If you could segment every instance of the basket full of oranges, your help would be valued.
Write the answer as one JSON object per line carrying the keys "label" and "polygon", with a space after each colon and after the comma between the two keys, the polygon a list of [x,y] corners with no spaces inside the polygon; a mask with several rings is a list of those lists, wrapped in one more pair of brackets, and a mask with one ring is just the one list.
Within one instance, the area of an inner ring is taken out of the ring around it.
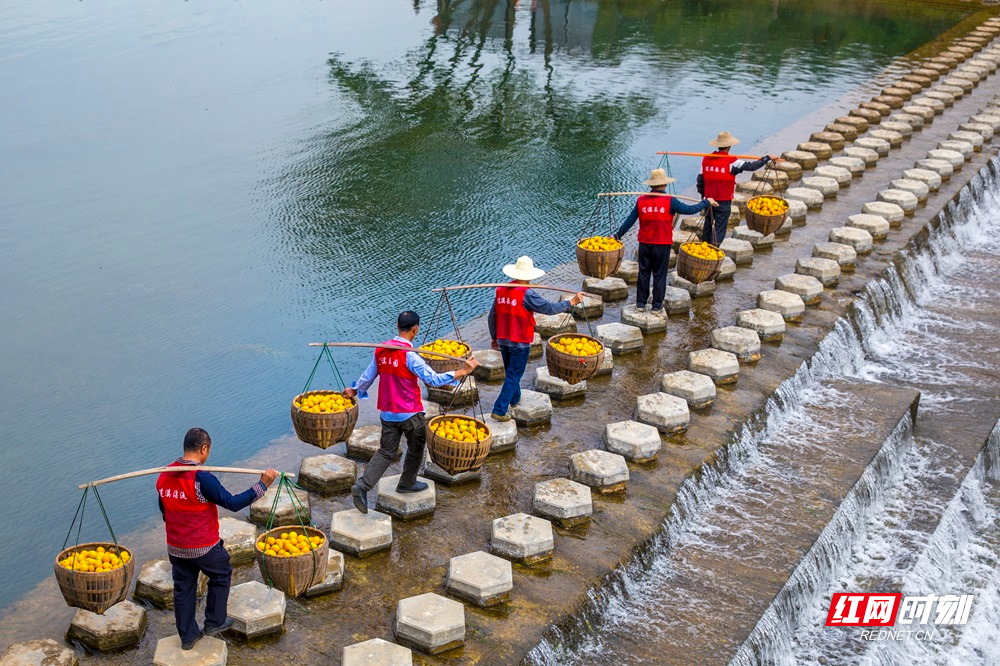
{"label": "basket full of oranges", "polygon": [[[437,339],[432,342],[426,343],[420,346],[418,351],[430,351],[464,359],[468,357],[471,351],[468,345],[460,341],[445,339]],[[463,366],[463,361],[430,354],[421,354],[421,356],[436,373],[443,373],[458,370]]]}
{"label": "basket full of oranges", "polygon": [[571,384],[575,384],[589,378],[599,370],[603,361],[604,351],[602,343],[595,338],[586,335],[574,333],[568,333],[553,336],[548,340],[545,353],[546,365],[550,374]]}
{"label": "basket full of oranges", "polygon": [[449,474],[454,475],[464,472],[477,470],[482,466],[490,452],[492,441],[492,434],[490,428],[483,421],[463,415],[445,414],[433,418],[427,425],[427,440],[428,450],[432,461]]}
{"label": "basket full of oranges", "polygon": [[302,441],[324,449],[346,440],[350,437],[358,420],[359,412],[357,401],[344,396],[339,392],[324,390],[317,390],[300,394],[295,397],[291,406],[291,417],[297,437]]}
{"label": "basket full of oranges", "polygon": [[591,236],[578,241],[576,248],[576,255],[580,271],[583,275],[600,279],[606,278],[618,270],[624,255],[624,246],[622,242],[611,237],[601,236]]}
{"label": "basket full of oranges", "polygon": [[784,222],[789,209],[788,203],[784,198],[772,196],[756,196],[747,201],[745,214],[747,225],[751,230],[756,231],[766,236],[775,232]]}
{"label": "basket full of oranges", "polygon": [[82,544],[63,550],[57,555],[54,565],[54,573],[61,593],[69,606],[83,609],[100,614],[126,598],[132,577],[134,565],[130,551],[113,543],[96,542]]}
{"label": "basket full of oranges", "polygon": [[718,274],[725,256],[724,252],[716,246],[705,242],[685,242],[680,247],[677,263],[677,272],[679,276],[695,284],[699,284],[706,281],[713,280]]}
{"label": "basket full of oranges", "polygon": [[302,596],[309,588],[322,582],[327,573],[329,558],[329,543],[322,531],[310,526],[280,527],[266,532],[258,537],[255,549],[255,557],[263,580],[292,597]]}

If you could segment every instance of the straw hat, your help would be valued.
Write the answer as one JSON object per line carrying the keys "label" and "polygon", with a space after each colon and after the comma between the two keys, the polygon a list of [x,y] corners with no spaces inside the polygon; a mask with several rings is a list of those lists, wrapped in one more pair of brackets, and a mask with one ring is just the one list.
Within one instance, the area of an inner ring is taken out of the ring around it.
{"label": "straw hat", "polygon": [[651,186],[663,186],[675,182],[675,179],[667,176],[665,170],[661,168],[658,168],[651,171],[651,174],[649,179],[643,182],[644,185]]}
{"label": "straw hat", "polygon": [[535,267],[532,259],[527,256],[521,256],[512,264],[505,265],[502,272],[509,277],[516,280],[533,280],[538,278],[545,274],[545,271]]}
{"label": "straw hat", "polygon": [[734,137],[727,131],[723,131],[718,134],[717,138],[708,142],[710,146],[719,148],[730,147],[738,144],[741,142]]}

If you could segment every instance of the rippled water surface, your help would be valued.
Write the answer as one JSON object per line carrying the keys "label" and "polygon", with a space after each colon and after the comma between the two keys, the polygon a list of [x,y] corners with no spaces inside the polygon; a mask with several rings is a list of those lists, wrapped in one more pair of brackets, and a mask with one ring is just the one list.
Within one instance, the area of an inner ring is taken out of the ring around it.
{"label": "rippled water surface", "polygon": [[[216,464],[238,461],[290,431],[286,406],[311,369],[310,339],[383,339],[401,308],[433,309],[432,286],[498,279],[500,265],[525,252],[545,267],[573,259],[567,243],[590,213],[594,191],[636,187],[663,149],[698,150],[720,129],[731,129],[748,147],[843,94],[965,16],[954,4],[857,2],[485,2],[312,1],[271,3],[197,2],[148,3],[103,0],[70,3],[41,1],[0,3],[0,309],[4,321],[0,360],[0,467],[9,472],[0,492],[5,537],[0,543],[0,605],[9,603],[47,574],[78,497],[75,484],[113,473],[161,464],[176,455],[183,432],[196,423],[214,434]],[[118,530],[127,530],[156,512],[147,484],[109,486],[104,495]],[[482,294],[467,293],[455,306],[463,319],[484,309]],[[677,162],[673,170],[685,186],[694,179],[694,162]],[[339,356],[345,376],[359,372],[363,355]]]}

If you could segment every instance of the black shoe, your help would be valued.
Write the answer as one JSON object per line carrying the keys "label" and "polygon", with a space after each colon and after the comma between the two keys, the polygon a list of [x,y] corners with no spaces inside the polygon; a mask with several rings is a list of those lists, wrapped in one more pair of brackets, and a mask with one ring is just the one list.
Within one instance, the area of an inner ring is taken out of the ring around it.
{"label": "black shoe", "polygon": [[204,637],[205,633],[200,630],[198,634],[191,642],[182,642],[181,646],[183,650],[187,651],[192,649],[199,640]]}
{"label": "black shoe", "polygon": [[409,486],[397,485],[396,492],[403,493],[416,493],[425,490],[429,487],[427,483],[418,481]]}
{"label": "black shoe", "polygon": [[355,507],[361,514],[368,514],[367,497],[367,491],[357,484],[354,484],[351,489],[351,493],[353,501]]}
{"label": "black shoe", "polygon": [[223,624],[217,627],[210,627],[206,624],[203,631],[204,635],[209,636],[215,636],[224,632],[231,628],[234,623],[233,619],[227,617]]}

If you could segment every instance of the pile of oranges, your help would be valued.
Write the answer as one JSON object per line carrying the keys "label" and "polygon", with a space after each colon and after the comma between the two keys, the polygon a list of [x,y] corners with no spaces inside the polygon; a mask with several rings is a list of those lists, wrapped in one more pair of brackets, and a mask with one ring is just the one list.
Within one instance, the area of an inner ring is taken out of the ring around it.
{"label": "pile of oranges", "polygon": [[705,242],[689,242],[681,245],[681,249],[692,256],[712,261],[716,261],[721,259],[725,256],[723,252]]}
{"label": "pile of oranges", "polygon": [[556,341],[550,341],[550,344],[557,350],[576,356],[590,356],[602,353],[603,349],[602,344],[590,338],[582,337],[562,336]]}
{"label": "pile of oranges", "polygon": [[131,558],[130,552],[121,548],[121,554],[107,550],[103,546],[99,546],[92,550],[84,549],[68,555],[58,563],[64,568],[78,572],[106,572],[126,565]]}
{"label": "pile of oranges", "polygon": [[292,557],[316,550],[323,544],[324,538],[320,536],[310,536],[293,531],[280,533],[278,537],[270,536],[256,543],[257,549],[267,555],[279,557]]}
{"label": "pile of oranges", "polygon": [[489,435],[488,430],[474,420],[466,417],[457,416],[447,420],[434,421],[430,426],[431,431],[444,438],[461,442],[475,442],[485,440]]}
{"label": "pile of oranges", "polygon": [[747,204],[748,209],[760,215],[768,216],[784,214],[788,211],[788,203],[783,199],[778,197],[766,196],[758,196],[749,200]]}
{"label": "pile of oranges", "polygon": [[[470,347],[462,342],[444,339],[438,339],[432,342],[422,345],[419,349],[447,354],[451,356],[464,357],[470,353]],[[422,355],[423,358],[430,360],[436,359],[441,360],[441,358],[433,355]]]}
{"label": "pile of oranges", "polygon": [[578,246],[586,250],[598,252],[604,252],[618,250],[624,245],[621,242],[611,237],[597,236],[592,236],[579,241]]}
{"label": "pile of oranges", "polygon": [[315,413],[333,413],[342,412],[352,407],[354,403],[352,399],[346,398],[339,393],[330,391],[316,391],[299,398],[294,401],[295,406],[306,412]]}

